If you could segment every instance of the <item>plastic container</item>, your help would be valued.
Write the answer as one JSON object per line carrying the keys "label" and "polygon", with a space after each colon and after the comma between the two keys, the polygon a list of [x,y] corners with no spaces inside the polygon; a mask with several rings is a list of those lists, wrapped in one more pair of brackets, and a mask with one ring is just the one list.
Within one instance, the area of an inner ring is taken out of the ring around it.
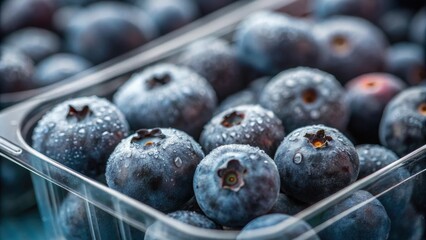
{"label": "plastic container", "polygon": [[[133,72],[150,64],[167,59],[172,59],[182,48],[195,40],[208,36],[228,37],[238,22],[250,13],[263,9],[272,9],[285,11],[294,15],[304,15],[308,10],[308,1],[286,0],[262,0],[239,5],[237,11],[227,13],[223,12],[208,20],[199,21],[191,25],[192,31],[183,30],[160,39],[134,53],[127,55],[122,60],[73,82],[59,86],[51,91],[33,98],[0,113],[0,155],[31,171],[39,207],[48,237],[54,239],[64,239],[64,232],[59,223],[60,215],[59,211],[61,203],[71,193],[82,200],[81,208],[82,218],[86,224],[82,227],[90,233],[92,239],[141,239],[148,226],[159,220],[164,226],[163,230],[156,232],[158,239],[169,239],[172,235],[173,239],[235,239],[240,232],[200,229],[169,218],[165,214],[109,188],[101,182],[84,176],[64,166],[36,151],[30,147],[32,130],[36,123],[46,111],[59,102],[72,97],[95,95],[109,97],[129,76]],[[399,169],[407,168],[411,173],[398,183],[383,187],[376,195],[377,197],[396,188],[404,188],[410,182],[422,184],[426,161],[423,157],[426,153],[426,145],[390,165],[342,190],[330,197],[310,207],[295,216],[306,221],[318,232],[372,200],[373,198],[330,219],[324,219],[323,215],[325,211],[356,191],[385,180]],[[295,222],[288,221],[276,226],[252,232],[248,239],[272,239],[289,230]],[[307,232],[295,239],[307,239],[312,232]],[[111,224],[103,224],[104,219],[111,219]]]}
{"label": "plastic container", "polygon": [[[226,12],[232,11],[241,6],[247,4],[251,0],[242,0],[218,10],[214,13],[208,15],[187,25],[168,35],[160,37],[154,42],[147,43],[142,47],[135,50],[125,55],[86,70],[64,80],[47,86],[18,92],[4,93],[0,93],[0,111],[6,108],[30,98],[55,89],[59,86],[63,86],[65,82],[71,82],[82,78],[114,64],[122,60],[138,54],[152,47],[177,36],[184,34],[200,24],[215,18]],[[0,157],[1,181],[1,188],[0,215],[10,215],[17,214],[32,207],[36,204],[35,200],[34,191],[32,187],[30,173],[26,170]]]}

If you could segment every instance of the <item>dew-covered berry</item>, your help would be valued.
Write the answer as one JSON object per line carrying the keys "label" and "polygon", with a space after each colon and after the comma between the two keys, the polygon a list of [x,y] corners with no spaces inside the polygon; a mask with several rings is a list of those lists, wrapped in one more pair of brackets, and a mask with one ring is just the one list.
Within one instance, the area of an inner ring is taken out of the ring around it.
{"label": "dew-covered berry", "polygon": [[211,117],[216,106],[216,97],[214,91],[205,79],[189,69],[169,64],[158,64],[133,75],[130,80],[121,87],[114,96],[114,101],[118,107],[125,115],[132,129],[160,127],[170,127],[180,129],[193,136],[198,136],[204,125]]}
{"label": "dew-covered berry", "polygon": [[200,207],[207,217],[222,225],[232,227],[242,227],[254,218],[267,213],[274,205],[278,197],[280,183],[279,176],[275,163],[269,156],[258,148],[255,148],[248,145],[239,145],[233,144],[219,147],[215,149],[203,159],[196,169],[193,186],[196,199]]}
{"label": "dew-covered berry", "polygon": [[222,145],[231,144],[247,144],[261,149],[271,156],[274,154],[277,147],[284,138],[284,129],[281,124],[281,121],[275,116],[273,112],[265,109],[258,105],[244,105],[233,108],[231,108],[217,115],[205,126],[200,138],[200,143],[205,151],[207,153],[216,148]]}
{"label": "dew-covered berry", "polygon": [[332,194],[354,182],[357,178],[359,170],[359,160],[354,145],[341,133],[337,130],[323,125],[314,125],[300,128],[290,133],[284,140],[278,148],[274,159],[277,165],[280,174],[281,182],[281,191],[287,195],[303,202],[310,203],[314,203]]}
{"label": "dew-covered berry", "polygon": [[301,67],[290,69],[282,72],[273,78],[265,87],[260,96],[260,104],[264,107],[273,111],[282,122],[286,131],[292,131],[300,127],[313,124],[322,124],[342,130],[346,127],[349,117],[350,110],[344,96],[345,92],[343,88],[337,80],[331,75],[325,72],[310,68]]}
{"label": "dew-covered berry", "polygon": [[122,141],[116,148],[109,158],[107,163],[106,174],[107,185],[112,188],[161,211],[168,212],[176,210],[186,202],[193,196],[192,182],[195,169],[198,164],[204,156],[200,146],[189,136],[185,133],[176,129],[157,128],[153,129],[142,129]]}
{"label": "dew-covered berry", "polygon": [[93,96],[91,97],[84,97],[68,100],[59,104],[45,114],[35,127],[32,137],[32,145],[36,150],[57,161],[77,171],[92,177],[96,176],[104,172],[106,161],[117,145],[128,133],[128,125],[122,113],[112,104],[107,100]]}

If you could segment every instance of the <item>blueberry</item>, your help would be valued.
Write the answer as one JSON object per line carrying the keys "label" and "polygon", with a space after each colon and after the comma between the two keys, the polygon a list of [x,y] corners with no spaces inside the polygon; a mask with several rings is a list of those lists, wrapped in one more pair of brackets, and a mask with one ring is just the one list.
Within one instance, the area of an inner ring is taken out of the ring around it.
{"label": "blueberry", "polygon": [[264,107],[273,111],[282,122],[284,127],[287,131],[292,131],[300,127],[312,124],[323,124],[340,129],[345,129],[347,123],[349,119],[349,108],[347,103],[344,98],[344,89],[335,78],[331,75],[316,69],[298,67],[297,68],[284,71],[276,76],[267,84],[260,97],[260,104]]}
{"label": "blueberry", "polygon": [[244,20],[238,27],[234,37],[238,56],[241,62],[250,66],[262,72],[270,74],[276,74],[285,69],[298,66],[316,66],[319,54],[319,47],[311,31],[310,25],[304,20],[294,18],[285,14],[268,12],[260,12],[251,15]]}
{"label": "blueberry", "polygon": [[393,98],[386,107],[381,122],[379,131],[381,144],[386,147],[393,150],[398,155],[401,157],[426,144],[426,87],[418,86],[420,87],[412,87],[403,91]]}
{"label": "blueberry", "polygon": [[[382,240],[380,239],[386,240],[389,234],[391,222],[382,204],[369,193],[361,190],[355,192],[349,197],[326,210],[323,214],[323,221],[329,220],[331,218],[348,210],[351,211],[333,221],[334,222],[318,234],[322,240],[339,240],[343,239],[350,240],[369,239]],[[366,204],[364,205],[358,205],[360,204]]]}
{"label": "blueberry", "polygon": [[15,50],[3,47],[0,47],[0,82],[1,84],[0,93],[7,93],[21,91],[33,88],[35,87],[33,83],[31,78],[33,74],[34,68],[33,62],[30,58],[23,54]]}
{"label": "blueberry", "polygon": [[36,63],[50,55],[58,52],[60,48],[61,40],[54,33],[47,30],[42,29],[38,28],[25,28],[11,34],[4,39],[5,44],[13,47],[29,57]]}
{"label": "blueberry", "polygon": [[425,30],[426,32],[426,6],[425,6],[416,13],[412,20],[409,32],[409,36],[410,40],[421,45],[426,43]]}
{"label": "blueberry", "polygon": [[319,23],[314,30],[314,33],[317,38],[322,50],[322,57],[319,64],[320,68],[334,75],[340,82],[345,83],[351,79],[363,74],[373,72],[378,72],[382,71],[384,67],[387,44],[386,38],[379,28],[365,20],[356,17],[336,16]]}
{"label": "blueberry", "polygon": [[37,124],[32,135],[32,144],[34,149],[59,162],[77,171],[92,177],[96,176],[104,172],[106,160],[116,146],[128,132],[128,125],[122,113],[113,105],[108,101],[104,99],[94,96],[90,97],[84,97],[68,100],[57,105],[42,117]]}
{"label": "blueberry", "polygon": [[197,165],[204,156],[200,146],[189,136],[183,132],[174,129],[156,128],[154,129],[141,129],[121,142],[108,159],[106,171],[106,178],[108,186],[137,200],[147,204],[156,209],[166,212],[174,211],[190,199],[193,194],[193,190],[191,186],[195,169]]}
{"label": "blueberry", "polygon": [[223,100],[220,104],[220,105],[216,108],[214,116],[229,109],[243,105],[254,105],[258,104],[258,99],[256,95],[253,91],[246,89],[247,90],[242,90],[229,96]]}
{"label": "blueberry", "polygon": [[281,180],[281,191],[288,196],[303,202],[310,203],[314,203],[332,194],[354,182],[357,178],[359,170],[359,160],[354,146],[344,135],[335,129],[321,125],[314,125],[300,128],[295,130],[288,135],[281,144],[277,151],[274,159],[277,165]]}
{"label": "blueberry", "polygon": [[269,213],[279,213],[283,214],[294,215],[300,212],[309,206],[308,204],[293,199],[282,193],[280,193],[277,200],[275,204],[272,208]]}
{"label": "blueberry", "polygon": [[381,118],[385,107],[392,98],[405,88],[405,83],[399,78],[389,74],[381,73],[371,73],[369,74],[365,74],[353,79],[346,84],[347,94],[346,96],[349,103],[351,112],[348,127],[349,130],[359,142],[375,143],[379,143],[379,136],[378,131]]}
{"label": "blueberry", "polygon": [[[64,238],[68,240],[92,240],[92,233],[99,234],[98,238],[105,239],[118,239],[120,235],[118,228],[117,223],[113,217],[104,211],[94,206],[89,204],[81,198],[71,193],[69,193],[60,206],[57,221]],[[96,233],[92,232],[96,230]],[[93,230],[91,227],[92,224]]]}
{"label": "blueberry", "polygon": [[383,31],[386,35],[388,39],[391,43],[406,41],[408,40],[408,34],[411,21],[413,15],[411,11],[406,9],[402,9],[396,8],[398,9],[393,9],[388,11],[381,16],[378,24]]}
{"label": "blueberry", "polygon": [[203,14],[207,14],[214,11],[226,6],[227,5],[232,3],[236,1],[237,0],[217,0],[213,1],[209,0],[192,0],[196,3]]}
{"label": "blueberry", "polygon": [[417,213],[413,206],[409,204],[409,206],[404,212],[400,219],[394,224],[392,223],[391,231],[389,236],[389,240],[399,240],[403,239],[410,240],[418,240],[422,239],[422,236],[425,229],[425,219],[421,214]]}
{"label": "blueberry", "polygon": [[241,89],[244,84],[240,75],[240,68],[236,54],[235,49],[226,42],[225,40],[213,38],[206,38],[198,41],[190,45],[180,56],[178,60],[179,64],[188,67],[209,81],[216,93],[219,99],[223,99],[227,96]]}
{"label": "blueberry", "polygon": [[42,61],[37,65],[36,70],[34,74],[33,79],[38,86],[46,86],[60,81],[72,76],[89,68],[92,64],[83,58],[79,56],[71,54],[61,53],[59,54],[55,54],[47,58]]}
{"label": "blueberry", "polygon": [[284,138],[285,133],[280,120],[270,111],[263,108],[258,105],[244,105],[233,108],[231,108],[217,115],[205,126],[200,138],[200,143],[207,154],[219,146],[230,144],[247,144],[264,150],[268,155],[273,156],[279,144]]}
{"label": "blueberry", "polygon": [[0,28],[4,35],[22,28],[32,26],[36,27],[49,28],[53,14],[56,9],[56,5],[54,0],[6,0],[1,4],[0,13]]}
{"label": "blueberry", "polygon": [[366,19],[372,22],[377,23],[380,17],[387,9],[388,0],[315,0],[314,3],[313,9],[315,17],[321,19],[326,18],[337,15],[345,15],[358,17]]}
{"label": "blueberry", "polygon": [[118,56],[142,45],[153,38],[157,34],[152,19],[146,15],[144,11],[128,4],[116,2],[100,2],[91,5],[83,10],[73,17],[68,25],[65,36],[68,49],[73,53],[81,56],[87,59],[91,62],[97,64]]}
{"label": "blueberry", "polygon": [[[411,176],[407,169],[400,167],[376,182],[369,185],[365,190],[375,195],[388,191],[378,198],[385,208],[389,217],[391,220],[393,225],[398,223],[400,218],[408,207],[413,190],[413,181],[403,182]],[[397,155],[391,151],[379,145],[361,145],[356,148],[359,157],[360,165],[360,171],[358,179],[365,177],[386,166],[392,163],[398,159]],[[396,186],[396,184],[402,184],[390,190],[388,190],[392,187]]]}
{"label": "blueberry", "polygon": [[81,11],[81,8],[77,6],[64,6],[55,11],[55,13],[53,16],[52,22],[54,29],[58,32],[63,35],[66,31],[70,22],[73,22],[73,18]]}
{"label": "blueberry", "polygon": [[[185,234],[176,229],[172,228],[169,226],[158,221],[153,224],[147,229],[146,234],[144,240],[152,240],[169,239],[173,239],[175,240],[180,239],[185,240],[183,239],[188,239],[188,236],[184,236]],[[190,211],[178,211],[167,214],[170,217],[180,221],[187,224],[197,227],[207,229],[218,229],[217,225],[205,216],[199,213],[194,212]]]}
{"label": "blueberry", "polygon": [[124,113],[132,129],[159,127],[173,127],[184,131],[193,136],[197,137],[200,133],[204,125],[211,117],[216,105],[216,99],[214,91],[205,79],[188,69],[168,64],[158,64],[133,75],[130,80],[119,89],[114,96],[114,101],[117,105]]}
{"label": "blueberry", "polygon": [[[242,230],[240,235],[236,238],[240,240],[245,239],[252,239],[253,230],[265,228],[278,225],[279,224],[284,224],[285,221],[289,226],[284,228],[278,233],[273,236],[263,237],[265,238],[259,237],[255,239],[266,239],[270,240],[275,239],[294,239],[300,237],[310,231],[312,232],[312,228],[305,221],[297,219],[288,215],[284,214],[277,214],[270,214],[258,217],[247,224]],[[313,235],[302,239],[313,240],[319,240],[318,236],[314,232]]]}
{"label": "blueberry", "polygon": [[195,172],[193,186],[196,199],[200,207],[207,217],[222,225],[232,227],[238,227],[243,226],[256,217],[267,213],[274,205],[278,197],[280,184],[279,175],[275,163],[269,156],[259,149],[246,145],[234,145],[226,145],[216,148],[205,157],[198,166]]}
{"label": "blueberry", "polygon": [[167,33],[177,29],[191,22],[197,18],[199,14],[199,10],[195,4],[192,0],[160,0],[162,1],[154,0],[143,0],[140,1],[143,8],[147,13],[153,19],[159,30],[161,34]]}
{"label": "blueberry", "polygon": [[403,42],[403,43],[395,44],[388,49],[386,60],[386,71],[399,77],[404,80],[411,85],[415,85],[426,82],[426,64],[423,58],[423,54],[421,46],[414,43]]}
{"label": "blueberry", "polygon": [[398,156],[395,153],[388,149],[379,145],[366,144],[356,146],[356,150],[358,154],[359,160],[359,172],[358,179],[361,179],[367,176],[388,165],[397,160],[398,160]]}

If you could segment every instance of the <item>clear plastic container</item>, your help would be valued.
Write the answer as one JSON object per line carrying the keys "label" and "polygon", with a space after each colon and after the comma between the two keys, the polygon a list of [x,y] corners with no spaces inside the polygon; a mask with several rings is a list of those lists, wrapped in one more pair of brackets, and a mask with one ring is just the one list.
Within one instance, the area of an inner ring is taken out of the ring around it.
{"label": "clear plastic container", "polygon": [[[237,6],[238,11],[224,12],[205,20],[191,24],[191,30],[183,30],[155,41],[134,53],[129,54],[116,63],[99,69],[92,74],[87,75],[76,81],[59,86],[53,90],[21,103],[0,113],[0,155],[22,166],[31,172],[37,200],[48,237],[54,239],[64,239],[65,230],[60,226],[60,207],[65,198],[74,197],[79,198],[82,204],[77,207],[85,224],[79,227],[81,231],[87,231],[93,239],[142,239],[147,227],[158,221],[164,227],[155,233],[158,239],[236,239],[240,231],[226,231],[202,229],[171,219],[163,213],[107,187],[101,180],[94,180],[76,172],[47,157],[31,148],[31,137],[33,128],[42,115],[54,105],[64,100],[72,97],[96,95],[109,98],[116,89],[134,72],[151,64],[167,59],[171,61],[182,48],[195,40],[208,36],[217,36],[227,38],[241,19],[253,12],[264,9],[271,9],[283,11],[296,15],[305,15],[308,10],[308,1],[288,0],[259,0]],[[304,233],[295,239],[309,239],[311,234],[321,231],[374,199],[397,189],[406,188],[409,183],[421,187],[424,180],[426,145],[388,166],[298,213],[295,217],[306,221],[312,226],[314,231]],[[409,174],[401,181],[390,184],[383,184],[372,198],[333,217],[325,218],[324,212],[355,192],[381,182],[387,183],[392,176],[402,168],[408,169]],[[244,239],[275,239],[291,229],[298,221],[287,221],[273,227],[253,231]]]}

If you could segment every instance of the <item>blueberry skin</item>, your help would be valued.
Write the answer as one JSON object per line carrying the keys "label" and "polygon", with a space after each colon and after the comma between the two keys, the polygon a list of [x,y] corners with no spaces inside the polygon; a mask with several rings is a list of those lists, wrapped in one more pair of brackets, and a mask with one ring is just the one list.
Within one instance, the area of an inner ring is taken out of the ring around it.
{"label": "blueberry skin", "polygon": [[33,82],[31,78],[33,74],[34,68],[33,62],[30,58],[23,54],[15,50],[7,48],[2,46],[0,49],[0,82],[1,84],[0,93],[7,93],[21,91],[30,89],[35,87]]}
{"label": "blueberry skin", "polygon": [[[199,213],[191,211],[178,211],[167,214],[170,217],[190,225],[201,228],[208,229],[216,229],[218,228],[216,224],[205,216]],[[156,222],[147,229],[144,240],[152,240],[171,239],[175,240],[180,239],[185,240],[183,239],[188,239],[188,236],[180,236],[184,234],[160,222]]]}
{"label": "blueberry skin", "polygon": [[114,95],[114,102],[125,115],[132,129],[159,127],[170,127],[182,130],[194,137],[198,137],[205,123],[211,118],[216,105],[216,97],[214,91],[205,79],[188,69],[169,64],[158,64],[133,75],[130,80],[121,87]]}
{"label": "blueberry skin", "polygon": [[264,73],[274,75],[285,69],[300,66],[316,66],[319,56],[319,46],[313,35],[309,24],[303,20],[294,18],[290,16],[280,13],[265,12],[254,13],[247,17],[237,28],[234,38],[239,59],[242,63],[252,67]]}
{"label": "blueberry skin", "polygon": [[363,18],[368,20],[374,23],[377,23],[380,17],[387,10],[388,0],[315,0],[313,8],[314,16],[318,19],[328,18],[332,16],[341,15],[353,16]]}
{"label": "blueberry skin", "polygon": [[115,106],[105,99],[99,98],[95,96],[71,99],[57,105],[43,116],[38,122],[34,130],[32,137],[32,145],[34,149],[59,162],[73,169],[90,177],[94,177],[104,172],[106,161],[108,157],[123,138],[127,136],[128,132],[128,125],[123,115]]}
{"label": "blueberry skin", "polygon": [[206,79],[211,84],[220,100],[241,89],[242,89],[244,83],[240,73],[241,69],[236,54],[235,49],[228,43],[224,40],[215,38],[207,38],[198,41],[192,44],[182,53],[177,61],[181,65],[191,69]]}
{"label": "blueberry skin", "polygon": [[200,10],[203,14],[207,14],[217,10],[223,7],[236,1],[237,0],[217,0],[213,1],[209,0],[194,0],[194,1],[198,6]]}
{"label": "blueberry skin", "polygon": [[123,193],[154,208],[164,212],[168,212],[176,210],[191,198],[193,194],[193,190],[191,186],[196,166],[204,156],[200,146],[189,136],[185,133],[174,129],[143,129],[123,140],[116,148],[109,158],[107,163],[106,174],[107,185],[111,188]]}
{"label": "blueberry skin", "polygon": [[11,34],[4,39],[4,44],[13,47],[29,57],[36,63],[45,58],[53,54],[58,52],[61,46],[61,41],[59,37],[54,33],[44,29],[30,27],[19,30]]}
{"label": "blueberry skin", "polygon": [[142,7],[153,20],[157,26],[159,30],[160,34],[165,34],[172,31],[177,29],[191,22],[197,18],[200,14],[198,9],[195,3],[191,0],[160,0],[162,1],[154,0],[142,0],[141,3]]}
{"label": "blueberry skin", "polygon": [[87,7],[72,18],[67,28],[65,35],[65,39],[69,52],[80,55],[94,64],[98,64],[125,53],[142,45],[150,40],[157,35],[155,26],[151,18],[147,16],[143,10],[124,3],[114,2],[98,2]]}
{"label": "blueberry skin", "polygon": [[277,165],[281,181],[281,191],[290,197],[306,203],[314,203],[332,194],[354,182],[357,178],[359,170],[359,161],[357,153],[352,143],[341,133],[335,129],[321,125],[314,125],[300,128],[293,131],[287,136],[278,148],[274,159]]}
{"label": "blueberry skin", "polygon": [[401,157],[426,144],[426,115],[425,111],[426,105],[426,87],[422,86],[408,88],[393,98],[386,107],[380,124],[379,134],[381,144],[386,147],[393,150],[397,155]]}
{"label": "blueberry skin", "polygon": [[426,32],[426,6],[423,7],[423,8],[419,10],[413,18],[411,22],[411,24],[409,32],[409,38],[411,41],[416,43],[422,45],[426,43],[425,30]]}
{"label": "blueberry skin", "polygon": [[391,99],[405,88],[405,83],[397,77],[389,74],[381,73],[371,73],[369,74],[365,74],[349,81],[345,86],[347,91],[346,97],[349,103],[351,112],[348,127],[348,129],[359,142],[366,143],[379,143],[379,135],[378,131],[383,112],[386,106]]}
{"label": "blueberry skin", "polygon": [[279,144],[284,138],[285,133],[280,120],[274,115],[272,111],[267,110],[258,105],[244,105],[231,108],[217,115],[213,118],[207,124],[201,134],[199,142],[207,154],[219,146],[230,144],[247,144],[254,147],[258,147],[266,152],[269,156],[273,156]]}
{"label": "blueberry skin", "polygon": [[416,44],[414,43],[404,42],[393,45],[389,49],[386,58],[386,71],[399,77],[404,80],[411,85],[417,85],[426,82],[426,65],[423,56],[421,45]]}
{"label": "blueberry skin", "polygon": [[[319,233],[320,238],[323,240],[339,240],[343,239],[352,240],[366,239],[387,240],[390,230],[391,222],[382,204],[376,198],[367,203],[359,207],[336,221],[331,225]],[[365,191],[359,190],[351,195],[351,196],[329,208],[323,214],[323,219],[325,221],[349,209],[374,197],[374,196]]]}
{"label": "blueberry skin", "polygon": [[343,16],[337,16],[328,19],[316,25],[314,29],[314,33],[320,45],[322,52],[319,65],[321,69],[332,74],[343,84],[352,79],[362,74],[373,72],[380,72],[384,70],[386,50],[388,44],[385,36],[381,30],[372,24],[365,20],[360,18]]}
{"label": "blueberry skin", "polygon": [[280,193],[277,200],[275,204],[269,212],[270,213],[279,213],[283,214],[294,215],[309,207],[309,205],[291,198],[282,193]]}
{"label": "blueberry skin", "polygon": [[378,25],[383,31],[386,35],[388,39],[391,43],[403,42],[408,40],[408,34],[411,21],[413,13],[409,10],[396,8],[398,9],[389,10],[380,17]]}
{"label": "blueberry skin", "polygon": [[87,212],[87,202],[73,194],[69,193],[62,203],[60,207],[57,221],[60,228],[65,239],[72,240],[92,240],[91,224],[99,234],[101,239],[119,239],[120,234],[117,223],[113,217],[104,211],[94,206],[90,206],[90,213]]}
{"label": "blueberry skin", "polygon": [[71,54],[63,53],[58,53],[60,54],[55,54],[47,58],[42,61],[37,65],[36,70],[34,74],[33,79],[38,86],[46,86],[60,81],[72,76],[85,70],[93,65],[85,59],[79,56]]}
{"label": "blueberry skin", "polygon": [[232,227],[239,227],[243,226],[256,217],[265,214],[272,208],[276,201],[279,193],[280,181],[278,172],[274,161],[265,153],[259,149],[246,145],[226,145],[216,148],[205,157],[198,166],[195,172],[193,186],[196,199],[200,207],[207,217],[222,225]]}
{"label": "blueberry skin", "polygon": [[0,29],[3,34],[7,34],[22,28],[31,26],[45,28],[49,28],[51,24],[51,20],[54,12],[56,9],[56,5],[54,0],[7,0],[1,3],[0,14]]}
{"label": "blueberry skin", "polygon": [[[362,145],[356,147],[360,163],[360,171],[358,179],[365,177],[386,166],[392,163],[398,159],[397,155],[390,150],[378,145],[373,145],[368,144]],[[413,189],[414,181],[407,181],[401,185],[385,193],[378,198],[385,208],[389,217],[393,223],[397,223],[409,205]],[[380,180],[368,186],[365,190],[375,195],[382,193],[384,191],[409,178],[411,174],[406,168],[402,167],[385,176]]]}
{"label": "blueberry skin", "polygon": [[282,72],[276,76],[267,84],[260,97],[260,104],[264,107],[273,111],[281,120],[286,131],[292,131],[300,127],[313,124],[323,124],[343,130],[345,129],[349,118],[350,111],[344,95],[345,93],[343,88],[333,76],[320,70],[310,68],[300,67],[298,68],[290,69]]}
{"label": "blueberry skin", "polygon": [[[277,225],[290,220],[296,220],[295,218],[285,214],[279,214],[270,214],[258,217],[247,224],[242,230],[240,234],[237,238],[239,240],[246,239],[250,239],[251,232],[250,230],[260,229]],[[275,234],[275,237],[270,236],[263,238],[256,238],[259,239],[266,239],[270,240],[275,239],[279,240],[282,239],[294,239],[309,231],[313,229],[305,221],[301,220],[297,220],[296,222],[283,230],[279,234]],[[315,234],[303,239],[314,240],[319,240],[319,237]]]}
{"label": "blueberry skin", "polygon": [[255,93],[252,91],[246,89],[233,94],[224,99],[216,109],[214,114],[215,116],[229,109],[243,105],[254,105],[258,104],[258,99]]}
{"label": "blueberry skin", "polygon": [[395,223],[392,222],[391,230],[389,236],[388,240],[399,240],[403,239],[408,240],[418,240],[422,239],[422,236],[425,229],[425,219],[421,214],[417,213],[413,206],[409,204],[409,206],[399,220]]}

